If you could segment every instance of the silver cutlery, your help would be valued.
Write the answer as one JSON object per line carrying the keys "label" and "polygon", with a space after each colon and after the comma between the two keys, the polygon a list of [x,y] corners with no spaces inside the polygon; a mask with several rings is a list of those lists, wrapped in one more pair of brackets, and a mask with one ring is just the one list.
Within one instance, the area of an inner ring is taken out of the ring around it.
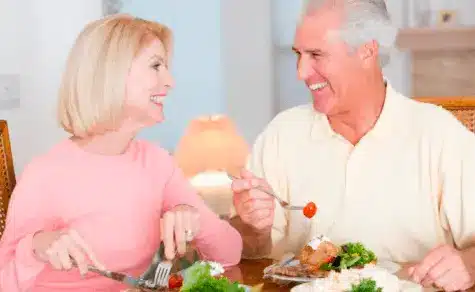
{"label": "silver cutlery", "polygon": [[170,273],[172,266],[172,262],[167,260],[166,260],[159,263],[156,269],[154,277],[152,281],[147,281],[146,280],[145,285],[150,288],[164,287],[168,287],[168,282]]}
{"label": "silver cutlery", "polygon": [[[306,207],[302,206],[298,206],[290,205],[290,204],[279,197],[273,192],[268,190],[261,187],[257,187],[255,188],[263,192],[264,192],[273,197],[277,200],[280,205],[281,206],[285,209],[292,210],[302,210]],[[227,173],[227,176],[232,180],[241,179],[237,177],[232,175],[232,174]]]}
{"label": "silver cutlery", "polygon": [[150,289],[156,289],[162,287],[168,287],[168,282],[170,273],[173,266],[172,261],[166,259],[164,254],[165,248],[163,241],[160,245],[159,249],[156,253],[153,260],[152,264],[147,272],[140,278],[144,280],[144,286]]}
{"label": "silver cutlery", "polygon": [[[143,286],[143,281],[140,280],[128,275],[122,273],[109,271],[110,270],[103,270],[96,267],[92,265],[88,265],[88,271],[90,271],[103,276],[125,284],[131,287],[138,288],[144,287]],[[71,258],[73,264],[76,268],[78,266],[75,260]]]}

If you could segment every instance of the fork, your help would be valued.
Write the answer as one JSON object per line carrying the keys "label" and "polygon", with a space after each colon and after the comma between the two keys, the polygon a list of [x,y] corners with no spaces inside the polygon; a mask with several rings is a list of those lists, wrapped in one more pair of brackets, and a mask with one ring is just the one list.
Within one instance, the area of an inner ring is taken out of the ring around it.
{"label": "fork", "polygon": [[164,287],[168,287],[168,281],[170,273],[172,266],[172,262],[168,260],[164,260],[166,261],[161,261],[157,266],[154,277],[153,281],[148,280],[146,283],[147,287],[149,284],[151,288]]}
{"label": "fork", "polygon": [[[290,204],[279,197],[272,191],[271,191],[260,186],[259,186],[255,188],[255,189],[259,190],[273,197],[277,200],[281,207],[285,208],[283,209],[294,210],[302,210],[306,207],[302,206],[295,206]],[[232,180],[241,179],[229,173],[227,173],[228,178],[229,178]]]}

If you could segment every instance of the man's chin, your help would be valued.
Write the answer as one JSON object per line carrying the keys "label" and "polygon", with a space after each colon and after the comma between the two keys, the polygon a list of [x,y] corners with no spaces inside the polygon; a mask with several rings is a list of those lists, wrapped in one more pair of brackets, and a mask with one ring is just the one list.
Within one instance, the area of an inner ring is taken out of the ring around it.
{"label": "man's chin", "polygon": [[314,110],[322,114],[327,115],[331,113],[332,107],[330,103],[326,102],[320,102],[322,101],[316,102],[318,101],[313,100],[313,106]]}

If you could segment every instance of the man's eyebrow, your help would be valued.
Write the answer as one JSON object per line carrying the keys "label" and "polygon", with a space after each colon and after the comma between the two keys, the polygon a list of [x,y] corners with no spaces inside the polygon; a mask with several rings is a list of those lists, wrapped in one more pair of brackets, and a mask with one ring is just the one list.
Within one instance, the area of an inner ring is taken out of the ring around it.
{"label": "man's eyebrow", "polygon": [[[303,51],[303,52],[313,54],[319,55],[323,55],[323,51],[322,51],[318,49],[306,49],[304,50]],[[293,51],[298,54],[302,53],[301,52],[301,50],[296,49],[298,48],[292,47],[292,51]]]}

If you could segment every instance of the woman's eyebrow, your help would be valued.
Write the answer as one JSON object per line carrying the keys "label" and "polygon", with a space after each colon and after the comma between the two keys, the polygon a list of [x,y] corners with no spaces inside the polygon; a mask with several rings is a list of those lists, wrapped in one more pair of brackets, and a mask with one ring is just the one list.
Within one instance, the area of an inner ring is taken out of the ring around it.
{"label": "woman's eyebrow", "polygon": [[155,54],[149,58],[151,59],[149,60],[154,61],[158,61],[162,63],[165,63],[164,58],[162,56]]}

